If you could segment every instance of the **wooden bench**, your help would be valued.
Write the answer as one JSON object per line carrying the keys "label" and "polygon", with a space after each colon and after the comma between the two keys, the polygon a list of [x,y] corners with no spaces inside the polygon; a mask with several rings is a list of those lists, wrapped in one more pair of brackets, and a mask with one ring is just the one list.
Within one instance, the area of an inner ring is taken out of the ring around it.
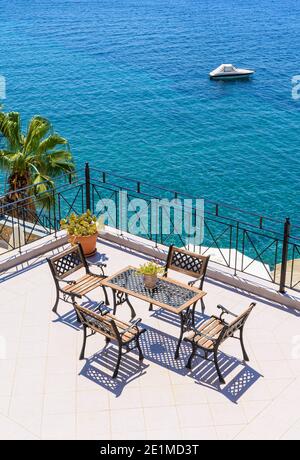
{"label": "wooden bench", "polygon": [[[53,312],[57,313],[57,309],[59,298],[67,302],[73,302],[74,298],[81,298],[96,288],[101,286],[104,292],[106,305],[109,305],[107,293],[105,287],[101,285],[102,280],[106,278],[103,269],[106,265],[102,263],[93,264],[87,261],[84,255],[80,243],[52,257],[47,259],[56,287],[56,300],[53,308]],[[69,276],[74,274],[84,268],[85,274],[76,279],[70,279]],[[100,267],[101,274],[95,274],[90,271],[90,266],[94,266]]]}
{"label": "wooden bench", "polygon": [[[118,357],[116,366],[113,374],[113,378],[117,377],[122,355],[127,353],[137,347],[139,354],[139,359],[141,362],[144,358],[139,341],[140,335],[147,330],[138,326],[142,319],[138,319],[130,323],[124,322],[120,320],[115,316],[106,311],[98,313],[81,306],[74,301],[74,307],[78,317],[83,326],[83,344],[79,359],[84,359],[84,355],[87,336],[87,329],[90,329],[92,333],[99,333],[106,337],[106,342],[115,341],[118,346]],[[127,348],[125,352],[121,352],[123,348]]]}
{"label": "wooden bench", "polygon": [[[208,356],[211,352],[214,356],[214,361],[220,382],[224,385],[225,381],[220,370],[218,362],[218,350],[220,345],[228,338],[237,338],[240,340],[244,361],[249,361],[249,359],[244,346],[243,337],[243,332],[245,323],[256,303],[251,303],[249,307],[240,315],[236,315],[221,305],[218,305],[217,308],[222,310],[220,317],[213,316],[208,320],[202,324],[199,328],[195,328],[187,334],[184,340],[192,344],[192,352],[187,364],[187,368],[191,369],[193,359],[196,354],[198,348],[204,351],[204,358],[208,360]],[[226,314],[233,316],[235,318],[229,323],[222,318]],[[239,337],[235,337],[234,334],[239,330]]]}
{"label": "wooden bench", "polygon": [[[206,274],[208,264],[210,256],[205,256],[188,251],[174,246],[170,246],[168,254],[166,266],[165,267],[164,276],[168,276],[168,271],[173,270],[183,274],[192,276],[192,277],[197,278],[187,283],[191,286],[195,286],[202,290]],[[201,299],[202,313],[204,313],[205,309],[205,305],[202,297]]]}

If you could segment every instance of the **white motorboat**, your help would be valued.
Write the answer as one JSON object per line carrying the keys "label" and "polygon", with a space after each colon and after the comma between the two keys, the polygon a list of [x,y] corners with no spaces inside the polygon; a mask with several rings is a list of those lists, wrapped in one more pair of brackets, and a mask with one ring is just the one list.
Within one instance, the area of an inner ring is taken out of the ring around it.
{"label": "white motorboat", "polygon": [[255,71],[253,70],[237,68],[231,64],[223,64],[211,72],[210,73],[209,75],[211,79],[228,79],[245,78],[250,77]]}

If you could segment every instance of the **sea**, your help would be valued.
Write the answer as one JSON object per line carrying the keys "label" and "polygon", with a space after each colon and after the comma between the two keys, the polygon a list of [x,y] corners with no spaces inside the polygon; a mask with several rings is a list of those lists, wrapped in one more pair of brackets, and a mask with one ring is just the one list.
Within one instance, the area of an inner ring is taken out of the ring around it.
{"label": "sea", "polygon": [[[24,129],[31,117],[37,114],[50,118],[55,131],[67,138],[79,170],[87,162],[100,169],[209,200],[232,205],[247,211],[282,219],[289,216],[294,222],[299,221],[300,163],[300,1],[297,0],[97,0],[0,0],[0,74],[6,83],[6,92],[1,101],[6,111],[20,111]],[[252,79],[238,81],[210,81],[208,73],[223,62],[257,71]]]}

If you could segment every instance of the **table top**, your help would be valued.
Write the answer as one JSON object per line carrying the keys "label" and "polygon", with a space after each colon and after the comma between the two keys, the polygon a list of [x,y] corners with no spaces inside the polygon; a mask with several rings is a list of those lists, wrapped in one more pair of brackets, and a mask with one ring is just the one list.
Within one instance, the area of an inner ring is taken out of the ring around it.
{"label": "table top", "polygon": [[206,293],[197,288],[189,286],[188,285],[168,277],[159,277],[155,289],[149,289],[144,286],[143,275],[137,274],[137,268],[132,266],[128,266],[115,274],[103,280],[101,284],[114,290],[128,294],[158,306],[174,313],[180,313],[184,310],[192,305],[202,298]]}

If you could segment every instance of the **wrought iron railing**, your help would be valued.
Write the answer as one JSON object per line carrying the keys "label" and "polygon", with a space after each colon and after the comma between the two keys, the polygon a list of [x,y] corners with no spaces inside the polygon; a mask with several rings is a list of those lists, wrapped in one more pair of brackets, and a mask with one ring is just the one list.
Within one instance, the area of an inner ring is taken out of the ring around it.
{"label": "wrought iron railing", "polygon": [[[300,290],[300,226],[292,225],[289,219],[282,221],[253,213],[249,213],[232,206],[205,200],[203,219],[204,231],[204,238],[200,245],[191,245],[185,234],[176,233],[175,224],[170,214],[170,231],[165,234],[163,228],[164,218],[169,210],[162,205],[157,215],[148,214],[148,225],[140,228],[139,236],[151,240],[156,244],[187,246],[194,251],[204,254],[210,253],[213,261],[231,270],[236,274],[240,272],[266,280],[278,285],[281,293],[287,288]],[[119,211],[119,200],[120,192],[126,192],[127,204],[135,198],[141,198],[148,203],[153,199],[189,199],[191,204],[189,210],[192,222],[195,214],[194,201],[197,197],[187,195],[158,186],[100,170],[87,164],[84,171],[80,171],[72,184],[59,184],[53,192],[53,205],[49,207],[43,205],[42,196],[32,198],[35,212],[28,211],[25,198],[13,204],[15,208],[13,213],[11,204],[0,204],[0,254],[19,248],[35,239],[58,232],[61,219],[72,212],[81,213],[88,209],[98,215],[104,210],[98,204],[109,198],[115,203],[114,225],[121,233],[130,231],[130,225],[125,224]],[[157,232],[152,232],[153,218],[156,222]]]}

